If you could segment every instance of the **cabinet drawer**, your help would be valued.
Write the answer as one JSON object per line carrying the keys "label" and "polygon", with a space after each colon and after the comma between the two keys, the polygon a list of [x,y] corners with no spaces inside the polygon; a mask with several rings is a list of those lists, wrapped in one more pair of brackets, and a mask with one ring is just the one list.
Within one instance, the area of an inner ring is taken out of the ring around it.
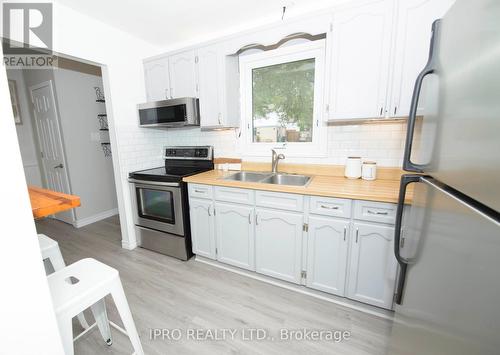
{"label": "cabinet drawer", "polygon": [[189,197],[194,197],[210,199],[213,197],[213,188],[211,185],[193,184],[189,184],[188,187]]}
{"label": "cabinet drawer", "polygon": [[397,206],[396,204],[378,202],[366,201],[356,200],[358,201],[354,201],[354,219],[393,224],[395,223],[395,218]]}
{"label": "cabinet drawer", "polygon": [[351,200],[345,199],[322,197],[316,196],[312,196],[310,200],[310,213],[315,214],[322,215],[339,217],[350,218],[351,214]]}
{"label": "cabinet drawer", "polygon": [[215,187],[215,199],[218,201],[232,202],[236,203],[249,204],[254,204],[255,198],[254,191],[249,189],[244,189],[224,187]]}
{"label": "cabinet drawer", "polygon": [[264,207],[296,211],[303,211],[303,196],[301,195],[284,193],[261,191],[256,191],[256,205]]}

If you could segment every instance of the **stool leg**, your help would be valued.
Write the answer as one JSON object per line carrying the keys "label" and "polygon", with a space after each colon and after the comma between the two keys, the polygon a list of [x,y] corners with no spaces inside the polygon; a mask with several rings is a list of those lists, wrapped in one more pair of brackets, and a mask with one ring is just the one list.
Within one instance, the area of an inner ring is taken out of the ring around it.
{"label": "stool leg", "polygon": [[107,345],[112,345],[112,338],[108,319],[106,309],[105,302],[104,298],[90,307],[92,311],[98,327],[101,334],[103,338]]}
{"label": "stool leg", "polygon": [[74,355],[74,348],[73,337],[72,322],[70,317],[68,318],[62,318],[58,319],[59,329],[61,336],[65,355]]}
{"label": "stool leg", "polygon": [[116,306],[129,338],[133,346],[136,355],[144,355],[144,353],[140,339],[133,319],[130,310],[123,288],[119,279],[117,279],[112,287],[111,293]]}
{"label": "stool leg", "polygon": [[[46,252],[47,254],[47,258],[50,262],[51,263],[54,270],[54,271],[58,271],[62,269],[66,266],[59,247],[58,246],[54,248],[52,248]],[[84,316],[83,312],[77,315],[78,319],[83,329],[85,329],[89,328],[89,325]]]}

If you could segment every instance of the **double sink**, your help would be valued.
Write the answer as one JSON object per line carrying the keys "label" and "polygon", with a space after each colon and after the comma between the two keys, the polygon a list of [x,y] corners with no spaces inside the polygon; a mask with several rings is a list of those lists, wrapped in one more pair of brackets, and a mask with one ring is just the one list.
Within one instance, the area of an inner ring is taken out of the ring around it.
{"label": "double sink", "polygon": [[252,182],[257,183],[262,183],[280,185],[303,186],[307,185],[313,177],[309,176],[292,174],[279,173],[251,172],[241,171],[226,177],[222,179],[232,181]]}

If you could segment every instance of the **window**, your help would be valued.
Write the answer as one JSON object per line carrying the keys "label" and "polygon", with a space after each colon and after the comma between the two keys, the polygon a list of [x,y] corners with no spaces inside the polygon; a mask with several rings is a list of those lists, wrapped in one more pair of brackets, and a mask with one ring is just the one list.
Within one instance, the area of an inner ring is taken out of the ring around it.
{"label": "window", "polygon": [[274,50],[240,56],[241,93],[242,99],[243,154],[267,156],[272,148],[279,147],[286,149],[285,153],[291,156],[320,156],[326,153],[325,132],[322,119],[324,63],[325,49],[323,40],[296,44]]}

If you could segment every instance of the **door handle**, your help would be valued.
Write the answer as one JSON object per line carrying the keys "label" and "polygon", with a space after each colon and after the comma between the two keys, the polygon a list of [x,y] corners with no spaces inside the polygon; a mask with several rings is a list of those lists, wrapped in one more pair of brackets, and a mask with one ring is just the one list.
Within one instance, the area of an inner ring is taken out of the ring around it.
{"label": "door handle", "polygon": [[61,163],[59,164],[55,166],[54,165],[54,169],[58,168],[62,168],[65,166]]}
{"label": "door handle", "polygon": [[399,264],[401,272],[399,276],[394,299],[395,303],[401,305],[402,299],[402,293],[404,286],[406,273],[408,262],[400,254],[401,232],[405,198],[408,184],[421,181],[422,175],[412,174],[407,174],[402,176],[400,182],[400,187],[395,222],[394,245],[394,251],[395,257]]}
{"label": "door handle", "polygon": [[409,114],[405,147],[403,159],[403,169],[407,171],[422,173],[424,171],[425,165],[420,164],[416,164],[411,161],[411,155],[416,119],[417,110],[420,93],[423,81],[426,76],[435,72],[435,52],[436,40],[440,26],[440,20],[435,20],[432,26],[432,34],[428,60],[426,66],[418,76],[415,83]]}

